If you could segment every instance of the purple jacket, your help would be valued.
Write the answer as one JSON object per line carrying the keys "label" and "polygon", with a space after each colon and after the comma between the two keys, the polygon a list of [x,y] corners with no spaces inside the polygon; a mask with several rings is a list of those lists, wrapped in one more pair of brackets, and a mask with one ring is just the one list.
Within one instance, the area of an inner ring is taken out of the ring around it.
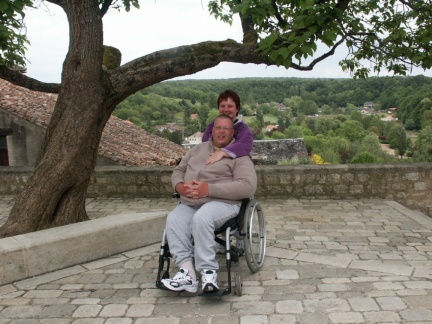
{"label": "purple jacket", "polygon": [[[251,131],[249,127],[241,120],[237,120],[234,126],[235,133],[234,134],[235,142],[221,149],[225,152],[232,158],[235,158],[245,156],[250,156],[252,151],[253,145],[253,136]],[[206,128],[204,133],[202,137],[202,142],[206,142],[212,138],[212,129],[215,122],[211,122]]]}

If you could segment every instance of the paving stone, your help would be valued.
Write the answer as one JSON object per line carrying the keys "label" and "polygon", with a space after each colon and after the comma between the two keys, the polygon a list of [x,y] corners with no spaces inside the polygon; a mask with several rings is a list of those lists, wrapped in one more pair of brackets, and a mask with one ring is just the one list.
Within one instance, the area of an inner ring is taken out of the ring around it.
{"label": "paving stone", "polygon": [[401,310],[407,308],[407,306],[400,297],[379,297],[375,299],[377,302],[383,310]]}
{"label": "paving stone", "polygon": [[209,322],[211,324],[239,324],[239,322],[240,318],[233,316],[215,316],[211,318]]}
{"label": "paving stone", "polygon": [[61,290],[32,290],[23,295],[24,298],[40,298],[59,297],[64,292]]}
{"label": "paving stone", "polygon": [[400,312],[401,316],[405,321],[418,322],[423,322],[428,321],[432,322],[432,310],[428,309],[408,309]]}
{"label": "paving stone", "polygon": [[10,284],[7,285],[1,286],[0,287],[0,298],[2,298],[2,296],[8,294],[17,290],[17,288]]}
{"label": "paving stone", "polygon": [[368,323],[400,323],[401,319],[398,313],[389,311],[377,311],[375,312],[367,312],[363,313],[364,318],[365,316],[365,321]]}
{"label": "paving stone", "polygon": [[297,323],[296,318],[295,316],[285,314],[283,315],[272,315],[268,316],[269,318],[269,324],[295,324]]}
{"label": "paving stone", "polygon": [[0,312],[0,318],[18,319],[29,318],[39,318],[42,313],[43,307],[39,305],[19,305],[17,306],[13,306],[7,307]]}
{"label": "paving stone", "polygon": [[61,304],[57,305],[49,305],[44,307],[41,314],[41,318],[58,318],[56,317],[62,318],[66,317],[71,318],[73,313],[77,309],[77,305],[64,304]]}
{"label": "paving stone", "polygon": [[212,315],[217,314],[221,316],[230,314],[231,306],[230,302],[220,301],[216,303],[210,302],[204,302],[199,304],[198,314],[201,315],[208,316]]}
{"label": "paving stone", "polygon": [[155,316],[171,316],[175,317],[192,316],[196,315],[198,312],[199,305],[193,304],[185,304],[181,303],[183,304],[170,304],[168,308],[165,303],[161,305],[159,304],[156,305],[154,310],[153,313]]}
{"label": "paving stone", "polygon": [[346,284],[321,284],[317,286],[319,291],[327,292],[328,291],[338,292],[350,290]]}
{"label": "paving stone", "polygon": [[43,319],[38,322],[38,324],[69,324],[73,321],[70,319],[57,318],[54,318],[50,319]]}
{"label": "paving stone", "polygon": [[248,315],[255,315],[272,314],[274,311],[274,307],[273,303],[266,301],[257,301],[255,302],[242,302],[234,303],[233,306],[233,310],[234,314],[241,315],[241,316]]}
{"label": "paving stone", "polygon": [[21,305],[25,305],[30,304],[31,300],[32,301],[31,299],[23,298],[10,298],[6,299],[0,300],[0,305],[11,306]]}
{"label": "paving stone", "polygon": [[[256,273],[250,272],[243,257],[240,266],[243,282],[243,293],[241,297],[234,294],[209,299],[188,293],[175,293],[156,289],[155,284],[160,244],[155,244],[116,255],[0,287],[0,324],[101,324],[120,323],[146,324],[151,323],[176,324],[305,323],[310,324],[387,323],[432,323],[432,222],[429,217],[416,212],[414,217],[407,216],[411,211],[396,203],[379,200],[356,200],[338,201],[324,200],[268,199],[261,202],[266,214],[268,241],[265,266]],[[129,213],[142,210],[171,210],[174,205],[171,200],[145,199],[99,199],[89,199],[88,210],[99,218],[114,213]],[[227,280],[223,257],[219,275],[222,282]],[[0,194],[0,215],[3,209]]]}
{"label": "paving stone", "polygon": [[18,289],[24,289],[40,285],[49,282],[54,281],[60,278],[68,277],[75,274],[84,272],[86,270],[80,265],[56,271],[31,278],[20,281],[14,284]]}
{"label": "paving stone", "polygon": [[349,302],[351,306],[354,311],[378,311],[379,307],[373,298],[362,297],[358,297],[356,298],[349,298]]}
{"label": "paving stone", "polygon": [[146,304],[137,304],[130,306],[128,310],[127,311],[126,316],[129,317],[135,318],[138,317],[147,317],[151,316],[152,313],[155,306],[154,305]]}
{"label": "paving stone", "polygon": [[158,317],[153,317],[155,318],[141,319],[137,319],[135,323],[136,324],[179,324],[180,322],[180,318],[176,318]]}
{"label": "paving stone", "polygon": [[267,316],[263,315],[250,315],[248,316],[242,316],[240,319],[240,323],[243,324],[267,324],[269,321]]}
{"label": "paving stone", "polygon": [[428,281],[420,280],[422,281],[410,281],[404,282],[404,284],[407,288],[412,289],[432,289],[432,282]]}
{"label": "paving stone", "polygon": [[298,315],[299,319],[299,323],[316,324],[321,324],[330,323],[330,318],[329,320],[328,314],[321,312],[316,312],[312,313],[303,313]]}
{"label": "paving stone", "polygon": [[100,298],[81,298],[79,299],[75,299],[71,301],[71,304],[75,304],[80,305],[80,304],[87,305],[97,304],[100,303]]}
{"label": "paving stone", "polygon": [[340,299],[325,299],[323,300],[305,300],[303,301],[305,308],[306,312],[334,312],[336,311],[341,312],[345,312],[350,311],[350,308],[346,300]]}
{"label": "paving stone", "polygon": [[342,313],[331,313],[330,312],[329,317],[332,323],[344,324],[353,323],[364,323],[364,319],[361,313],[351,312],[344,312]]}
{"label": "paving stone", "polygon": [[129,324],[133,323],[133,319],[129,318],[110,318],[106,320],[104,324]]}
{"label": "paving stone", "polygon": [[276,313],[283,314],[292,314],[301,313],[303,310],[302,302],[297,300],[283,300],[285,301],[280,301],[275,304]]}
{"label": "paving stone", "polygon": [[298,272],[294,270],[289,269],[287,270],[280,270],[276,271],[276,279],[298,279],[299,277],[299,276]]}
{"label": "paving stone", "polygon": [[102,308],[102,306],[98,305],[81,305],[83,306],[79,306],[73,314],[72,317],[96,317],[99,313]]}
{"label": "paving stone", "polygon": [[33,299],[33,304],[48,305],[62,304],[66,304],[70,303],[70,299],[68,298],[38,298],[34,300]]}

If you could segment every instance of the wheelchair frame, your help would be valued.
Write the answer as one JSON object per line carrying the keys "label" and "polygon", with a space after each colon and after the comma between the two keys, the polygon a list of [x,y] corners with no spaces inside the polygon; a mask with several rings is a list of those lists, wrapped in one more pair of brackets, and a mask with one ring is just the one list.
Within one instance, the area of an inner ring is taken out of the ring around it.
{"label": "wheelchair frame", "polygon": [[[248,267],[252,273],[256,272],[262,267],[265,258],[266,238],[265,220],[261,205],[253,198],[243,199],[240,210],[237,216],[229,220],[219,229],[214,232],[215,236],[215,241],[225,247],[228,287],[215,292],[203,292],[198,295],[203,296],[221,296],[229,294],[233,291],[231,271],[232,262],[238,263],[241,256],[245,256]],[[170,260],[171,256],[166,236],[165,229],[162,238],[157,277],[155,287],[166,290],[162,284],[160,280],[169,278]],[[234,273],[234,290],[237,296],[242,296],[242,281],[240,273]],[[244,245],[244,249],[240,249],[231,244],[231,237],[235,234],[243,237]],[[220,238],[218,235],[225,232],[225,239]]]}

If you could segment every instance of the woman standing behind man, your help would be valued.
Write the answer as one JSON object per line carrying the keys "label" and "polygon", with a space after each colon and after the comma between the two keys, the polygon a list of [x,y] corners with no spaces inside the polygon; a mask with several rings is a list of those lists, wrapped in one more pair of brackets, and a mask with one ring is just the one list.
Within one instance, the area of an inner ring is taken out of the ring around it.
{"label": "woman standing behind man", "polygon": [[[233,120],[235,133],[234,134],[235,142],[211,154],[206,161],[206,164],[212,164],[224,158],[235,158],[250,155],[253,147],[253,135],[249,127],[241,120],[237,119],[240,109],[240,98],[236,92],[228,89],[221,93],[218,98],[217,105],[218,103],[219,114],[223,114],[228,116]],[[212,136],[213,122],[207,126],[202,138],[202,142],[210,140]]]}

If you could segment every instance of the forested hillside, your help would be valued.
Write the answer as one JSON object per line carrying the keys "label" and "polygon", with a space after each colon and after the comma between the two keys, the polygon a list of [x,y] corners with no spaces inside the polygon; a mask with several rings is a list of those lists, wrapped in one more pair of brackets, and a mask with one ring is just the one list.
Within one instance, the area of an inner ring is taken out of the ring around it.
{"label": "forested hillside", "polygon": [[[324,156],[324,161],[332,163],[375,162],[388,162],[390,158],[377,149],[370,149],[380,144],[372,139],[379,138],[382,143],[388,143],[397,150],[400,157],[408,155],[418,160],[429,160],[432,155],[432,150],[429,144],[422,145],[408,140],[405,130],[421,131],[420,140],[427,143],[432,132],[432,79],[424,76],[413,77],[377,77],[366,79],[314,79],[292,78],[257,78],[214,80],[193,80],[171,81],[158,84],[141,91],[128,98],[118,106],[114,114],[120,118],[129,120],[146,129],[180,143],[183,137],[203,130],[205,125],[217,115],[216,104],[217,96],[222,91],[229,88],[238,92],[242,100],[241,112],[254,134],[255,139],[304,137],[310,151],[317,152]],[[155,125],[174,123],[184,127],[182,136],[168,131],[158,132]],[[388,124],[382,121],[383,117],[389,117],[390,113],[400,121]],[[265,127],[270,124],[279,126],[267,133]],[[197,114],[199,119],[191,119],[191,114]],[[360,113],[366,103],[369,108]],[[371,143],[365,145],[365,139]]]}

